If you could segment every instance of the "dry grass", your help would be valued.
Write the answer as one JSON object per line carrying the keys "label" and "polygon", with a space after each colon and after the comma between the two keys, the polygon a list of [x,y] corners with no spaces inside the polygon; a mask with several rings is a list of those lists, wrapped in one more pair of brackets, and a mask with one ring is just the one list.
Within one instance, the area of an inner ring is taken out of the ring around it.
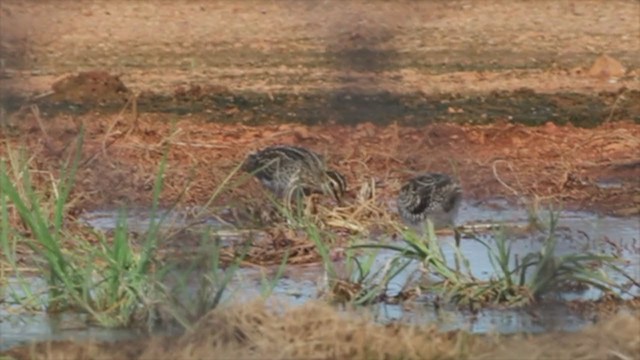
{"label": "dry grass", "polygon": [[283,311],[275,311],[260,301],[252,304],[220,308],[203,317],[192,331],[176,339],[160,338],[114,344],[87,344],[66,342],[44,343],[14,349],[5,354],[17,359],[99,359],[108,358],[131,359],[198,359],[211,358],[230,359],[484,359],[635,359],[640,353],[640,314],[621,314],[576,333],[553,333],[540,335],[490,336],[471,335],[463,332],[442,333],[431,327],[396,324],[382,325],[373,322],[368,316],[341,313],[324,304],[312,303]]}
{"label": "dry grass", "polygon": [[[419,127],[379,126],[365,123],[354,127],[339,125],[306,126],[290,124],[247,127],[243,125],[204,123],[196,115],[171,124],[171,115],[141,114],[133,129],[134,116],[130,114],[107,116],[84,115],[75,118],[59,116],[47,122],[48,141],[41,141],[42,130],[38,124],[38,117],[30,112],[12,117],[13,131],[0,135],[0,142],[17,147],[22,143],[37,157],[34,162],[35,168],[43,172],[54,171],[66,145],[75,137],[80,122],[86,126],[85,162],[80,174],[82,180],[76,192],[83,195],[81,206],[88,207],[96,204],[149,203],[150,187],[164,144],[171,145],[163,201],[170,202],[180,195],[186,205],[198,204],[208,197],[249,151],[278,142],[309,147],[327,156],[331,164],[346,175],[353,204],[359,196],[364,184],[375,184],[368,189],[375,192],[376,203],[385,204],[396,194],[402,181],[413,173],[425,171],[441,171],[451,173],[460,178],[467,198],[480,198],[496,196],[554,198],[573,204],[594,204],[613,211],[636,206],[631,189],[627,188],[608,190],[598,187],[595,182],[600,179],[615,178],[630,182],[638,173],[640,127],[636,124],[617,122],[590,129],[551,125],[533,128],[520,125],[500,124],[481,126],[438,124]],[[244,203],[261,196],[259,188],[252,180],[222,194],[221,202],[235,201]]]}
{"label": "dry grass", "polygon": [[[420,127],[380,126],[364,123],[354,127],[337,125],[307,126],[292,124],[255,126],[230,125],[201,122],[196,116],[171,124],[171,116],[124,111],[120,114],[103,116],[85,115],[77,117],[59,116],[43,124],[36,111],[12,114],[12,130],[0,134],[0,157],[4,157],[6,146],[17,149],[25,145],[31,155],[36,186],[43,186],[59,176],[58,169],[81,123],[85,125],[85,146],[77,183],[72,194],[73,202],[71,216],[95,207],[150,204],[154,176],[165,144],[170,144],[168,167],[161,201],[166,207],[178,203],[178,207],[200,205],[211,196],[250,150],[276,143],[284,143],[307,146],[325,155],[331,164],[345,174],[349,183],[349,197],[342,208],[326,202],[317,203],[312,213],[320,227],[335,233],[337,241],[355,233],[366,234],[377,228],[388,234],[396,216],[393,201],[402,181],[413,173],[428,171],[449,172],[459,177],[468,200],[505,196],[512,199],[537,199],[542,202],[559,201],[567,208],[603,209],[626,216],[638,214],[640,205],[633,179],[640,176],[638,143],[640,128],[637,124],[618,122],[590,129],[549,125],[536,128],[507,124],[481,126],[437,124]],[[271,228],[263,245],[256,246],[248,258],[261,265],[279,263],[283,253],[290,245],[297,249],[289,258],[291,263],[307,263],[319,260],[311,242],[303,235]],[[223,207],[233,207],[246,218],[255,218],[258,212],[271,206],[259,184],[237,173],[231,181],[238,183],[223,190],[212,205],[214,211]],[[597,180],[622,180],[621,188],[602,188],[597,185]]]}

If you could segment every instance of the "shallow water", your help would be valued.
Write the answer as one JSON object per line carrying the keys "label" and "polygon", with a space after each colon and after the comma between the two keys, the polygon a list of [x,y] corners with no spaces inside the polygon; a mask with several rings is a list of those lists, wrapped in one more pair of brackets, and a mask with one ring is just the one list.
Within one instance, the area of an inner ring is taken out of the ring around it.
{"label": "shallow water", "polygon": [[[476,333],[496,332],[503,333],[561,330],[575,331],[592,322],[592,316],[573,312],[561,301],[550,301],[524,309],[487,309],[474,313],[450,307],[436,307],[428,293],[413,301],[398,305],[379,304],[368,307],[368,311],[380,322],[400,321],[415,324],[434,324],[443,330],[464,329]],[[563,212],[556,231],[558,240],[557,255],[590,251],[596,253],[615,254],[625,261],[621,267],[636,279],[640,279],[640,225],[637,219],[607,217],[585,212]],[[73,314],[51,317],[39,312],[26,315],[16,307],[12,307],[10,297],[12,291],[21,292],[18,280],[12,279],[7,287],[0,290],[5,302],[0,307],[0,351],[24,341],[72,339],[79,340],[91,338],[115,341],[139,336],[134,330],[114,330],[87,326],[83,315]],[[465,203],[460,211],[459,222],[470,228],[479,224],[503,224],[511,230],[509,237],[513,253],[521,256],[540,249],[545,236],[544,232],[523,230],[529,220],[526,211],[514,208],[499,200],[480,203]],[[325,286],[326,278],[322,265],[289,266],[275,284],[270,298],[285,304],[295,306],[319,298]],[[264,280],[272,277],[277,267],[264,269],[248,268],[239,269],[225,296],[240,301],[259,297]],[[488,258],[486,249],[480,243],[470,239],[462,239],[460,251],[469,260],[472,274],[480,279],[488,279],[493,273],[493,268]],[[108,230],[114,229],[118,218],[118,211],[97,211],[83,216],[84,221],[97,229]],[[126,216],[130,231],[144,232],[149,224],[149,213],[144,211],[130,211]],[[418,265],[413,263],[391,282],[387,291],[394,296],[418,269]],[[559,300],[596,299],[601,295],[597,290],[590,289],[582,292],[558,293]],[[188,224],[189,218],[178,213],[169,213],[160,225],[163,230]],[[218,221],[210,218],[204,222],[221,230],[217,234],[231,243],[240,237]],[[452,236],[439,236],[445,255],[453,265],[454,243]],[[376,256],[374,269],[384,266],[395,255],[389,251],[380,251]],[[43,279],[27,278],[26,283],[36,292],[45,290]],[[493,240],[494,231],[481,231],[477,235],[490,244]],[[195,280],[187,285],[185,296],[195,289]],[[199,274],[190,274],[189,279],[200,279]],[[633,295],[640,295],[639,289],[634,289]],[[342,264],[335,263],[339,271]]]}

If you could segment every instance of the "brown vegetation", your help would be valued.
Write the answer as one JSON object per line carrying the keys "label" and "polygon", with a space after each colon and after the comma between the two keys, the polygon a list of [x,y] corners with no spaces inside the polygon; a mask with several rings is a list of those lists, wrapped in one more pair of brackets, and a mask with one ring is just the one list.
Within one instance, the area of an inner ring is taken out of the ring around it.
{"label": "brown vegetation", "polygon": [[[551,124],[536,128],[506,123],[480,126],[437,124],[419,127],[379,126],[369,123],[352,126],[334,124],[311,126],[289,124],[254,126],[209,123],[195,115],[183,117],[174,123],[171,115],[143,114],[135,119],[131,114],[109,115],[58,116],[44,122],[35,111],[26,110],[11,119],[13,131],[4,132],[0,140],[14,150],[23,145],[34,151],[34,169],[55,173],[79,130],[80,124],[85,125],[85,145],[77,190],[83,197],[82,208],[130,203],[149,203],[152,182],[165,144],[170,146],[166,187],[163,198],[168,203],[174,201],[187,188],[182,196],[185,204],[201,204],[250,151],[275,143],[297,144],[309,147],[325,155],[331,163],[346,174],[353,198],[363,183],[375,178],[381,199],[392,199],[402,180],[415,173],[423,171],[444,171],[460,177],[467,199],[483,199],[495,197],[555,199],[568,207],[599,210],[622,215],[640,214],[637,180],[640,176],[640,125],[618,122],[589,129]],[[257,184],[250,181],[231,191],[235,197],[247,199],[261,196]],[[616,186],[599,185],[610,181],[620,183]]]}
{"label": "brown vegetation", "polygon": [[[33,156],[31,166],[41,189],[50,188],[52,176],[56,178],[62,163],[68,159],[81,124],[85,127],[83,154],[74,192],[71,215],[93,209],[124,206],[143,207],[149,205],[153,194],[153,184],[165,146],[169,146],[168,163],[161,200],[165,206],[178,202],[178,208],[202,205],[252,150],[276,143],[304,145],[324,154],[332,164],[346,175],[349,185],[349,196],[346,207],[335,209],[329,204],[318,208],[323,223],[334,228],[337,233],[375,231],[372,225],[384,225],[396,217],[393,202],[402,181],[414,174],[424,171],[439,171],[453,174],[461,180],[467,202],[503,197],[518,205],[534,208],[542,204],[553,203],[567,209],[598,211],[623,216],[637,216],[640,212],[640,200],[637,180],[640,176],[640,126],[632,123],[616,122],[589,129],[549,124],[538,128],[502,123],[487,125],[434,124],[420,127],[382,126],[367,123],[351,126],[337,124],[310,126],[290,124],[251,126],[209,123],[194,115],[175,121],[169,115],[141,114],[136,118],[133,114],[68,116],[60,115],[44,121],[33,107],[13,115],[10,130],[0,135],[3,151],[27,146]],[[269,220],[271,216],[263,210],[274,207],[258,183],[239,171],[232,179],[241,181],[225,189],[214,202],[213,212],[230,222]],[[302,235],[274,227],[262,243],[258,241],[249,255],[253,262],[261,264],[278,264],[288,246],[295,243],[290,263],[314,262],[320,260],[312,244]],[[375,197],[367,203],[357,197],[362,188],[373,184]],[[189,237],[181,233],[178,248],[184,249]]]}
{"label": "brown vegetation", "polygon": [[408,359],[521,359],[525,360],[544,359],[633,359],[640,351],[640,321],[637,313],[631,316],[622,314],[576,333],[551,333],[540,335],[514,335],[508,336],[472,335],[462,331],[443,333],[432,327],[403,325],[396,323],[385,325],[376,324],[365,316],[340,313],[325,304],[311,303],[284,311],[282,315],[260,302],[249,305],[221,308],[211,312],[200,320],[191,331],[177,338],[158,337],[144,340],[121,343],[92,343],[56,342],[25,346],[12,349],[5,354],[16,359],[94,359],[99,358],[142,359],[199,359],[208,358],[237,359],[379,359],[399,358]]}

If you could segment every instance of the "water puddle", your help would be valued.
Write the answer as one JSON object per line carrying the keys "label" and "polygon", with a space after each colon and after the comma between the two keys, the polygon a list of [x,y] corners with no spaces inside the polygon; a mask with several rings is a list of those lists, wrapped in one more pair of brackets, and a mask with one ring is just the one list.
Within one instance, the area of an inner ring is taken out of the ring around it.
{"label": "water puddle", "polygon": [[[636,279],[640,279],[640,223],[636,218],[622,218],[599,215],[587,212],[573,212],[565,211],[560,214],[560,219],[555,234],[558,239],[556,250],[556,256],[588,252],[618,256],[622,261],[621,268]],[[457,221],[469,229],[480,228],[477,236],[487,243],[492,245],[497,230],[485,230],[490,225],[496,227],[503,225],[507,231],[512,253],[520,258],[532,252],[540,251],[546,235],[543,231],[523,231],[530,223],[530,215],[526,210],[514,207],[499,198],[476,203],[464,202]],[[322,278],[323,268],[311,266],[289,266],[288,271],[296,276],[291,280],[287,272],[275,288],[273,293],[285,295],[292,293],[290,301],[295,304],[317,298],[318,278]],[[485,247],[477,241],[463,239],[460,251],[469,261],[473,275],[480,280],[488,280],[494,272]],[[106,231],[115,228],[117,217],[115,211],[101,211],[84,215],[84,220],[93,227]],[[238,231],[216,219],[211,218],[200,221],[200,225],[207,225],[216,229],[216,235],[221,238],[223,245],[233,243],[242,237]],[[127,220],[130,230],[144,232],[149,224],[149,213],[142,211],[128,213]],[[167,213],[160,226],[167,229],[189,225],[189,218],[178,213]],[[562,294],[562,300],[595,300],[602,294],[597,290],[590,289],[583,292]],[[439,240],[449,264],[455,263],[454,240],[452,236],[440,236]],[[380,267],[384,266],[394,254],[387,252],[380,252],[377,257],[375,266]],[[547,225],[549,213],[542,212],[537,215],[540,223]],[[240,273],[246,275],[250,280],[253,269],[243,269]],[[611,277],[617,281],[624,281],[619,274],[611,273]],[[400,288],[407,280],[400,275],[397,279]],[[410,267],[405,272],[410,275],[417,269]],[[634,295],[639,295],[636,287]],[[398,318],[394,315],[389,318]]]}
{"label": "water puddle", "polygon": [[[522,309],[486,309],[475,312],[437,306],[427,294],[421,296],[415,301],[399,304],[376,304],[367,309],[381,323],[395,321],[414,324],[434,324],[443,330],[464,329],[476,333],[496,332],[505,333],[559,330],[575,331],[592,322],[594,316],[572,311],[564,300],[594,300],[601,296],[600,292],[594,289],[583,291],[560,293],[557,300]],[[590,252],[615,255],[623,260],[621,267],[635,279],[640,279],[640,225],[637,219],[608,217],[585,212],[562,212],[556,233],[558,242],[555,255]],[[111,340],[130,339],[138,334],[131,330],[116,330],[72,325],[76,323],[83,324],[81,315],[67,315],[59,317],[46,316],[39,312],[28,316],[11,307],[11,291],[21,292],[18,282],[12,281],[0,293],[4,300],[0,310],[0,351],[21,342],[34,340],[85,339]],[[319,298],[326,287],[326,276],[322,265],[288,266],[281,277],[276,281],[270,298],[285,304],[295,306]],[[479,224],[505,224],[511,228],[524,228],[529,222],[529,215],[525,210],[515,209],[499,199],[480,203],[465,203],[460,212],[459,222],[470,228]],[[225,294],[236,302],[259,297],[267,279],[272,278],[276,270],[276,266],[268,268],[240,268]],[[489,279],[494,272],[485,247],[472,239],[463,239],[459,250],[469,261],[473,275],[479,279]],[[512,253],[522,256],[541,249],[545,234],[538,231],[516,231],[509,234]],[[83,220],[94,227],[106,231],[116,228],[118,211],[98,211],[84,215]],[[149,213],[144,211],[130,211],[125,215],[130,231],[145,232],[149,225]],[[417,264],[413,263],[390,283],[387,292],[395,296],[419,269]],[[207,219],[199,222],[220,229],[216,234],[229,242],[237,241],[240,236],[224,223],[214,219]],[[160,225],[161,230],[190,225],[191,218],[175,212],[166,215]],[[454,263],[454,240],[452,236],[440,236],[443,251],[450,264]],[[377,253],[373,268],[384,267],[396,253],[385,250]],[[46,287],[42,279],[27,279],[33,291],[44,291]],[[494,231],[484,231],[477,235],[490,244],[493,240]],[[195,289],[198,275],[192,275],[185,289]],[[637,288],[628,296],[639,296],[640,292]],[[339,271],[342,263],[336,262]]]}
{"label": "water puddle", "polygon": [[[167,211],[159,210],[156,214],[152,214],[148,209],[133,209],[126,212],[122,212],[118,210],[100,210],[87,213],[82,216],[81,220],[96,229],[104,231],[110,231],[115,229],[119,221],[125,221],[127,227],[130,232],[139,233],[145,233],[153,223],[158,226],[160,231],[169,231],[178,228],[193,226],[210,226],[220,232],[222,237],[226,234],[224,230],[234,229],[233,225],[227,224],[216,218],[211,217],[203,219],[195,220],[193,216],[179,211]],[[191,209],[188,213],[198,212],[198,209]],[[229,236],[239,231],[228,232]]]}
{"label": "water puddle", "polygon": [[[53,315],[45,313],[45,306],[47,285],[43,278],[31,277],[23,278],[10,278],[8,283],[0,289],[0,298],[2,299],[0,307],[0,352],[22,343],[31,342],[68,340],[79,341],[87,341],[95,339],[103,341],[117,341],[130,340],[145,336],[144,332],[133,329],[113,329],[89,325],[87,314],[71,312]],[[26,312],[20,305],[14,305],[13,296],[20,298],[31,298],[35,301],[30,312]],[[28,292],[32,294],[44,294],[40,296],[30,296]],[[27,286],[29,291],[24,291]]]}

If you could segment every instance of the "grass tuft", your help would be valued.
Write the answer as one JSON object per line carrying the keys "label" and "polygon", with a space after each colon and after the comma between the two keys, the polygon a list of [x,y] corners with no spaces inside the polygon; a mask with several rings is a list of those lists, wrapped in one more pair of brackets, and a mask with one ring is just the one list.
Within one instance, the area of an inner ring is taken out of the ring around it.
{"label": "grass tuft", "polygon": [[[30,161],[23,151],[8,150],[9,165],[5,160],[0,161],[0,222],[3,226],[0,232],[0,240],[3,251],[2,259],[9,265],[19,282],[23,296],[15,292],[11,295],[15,302],[26,304],[37,298],[43,299],[47,312],[82,311],[91,315],[91,320],[100,325],[110,327],[128,326],[146,324],[151,327],[159,317],[159,310],[179,305],[167,297],[168,293],[161,282],[167,271],[161,269],[157,260],[157,248],[161,239],[160,225],[169,213],[160,211],[159,206],[167,160],[167,146],[155,177],[150,221],[139,251],[134,243],[128,228],[126,210],[120,213],[113,233],[108,235],[100,231],[89,230],[74,221],[66,212],[82,152],[82,132],[70,158],[61,169],[59,179],[52,181],[52,189],[35,188],[31,180]],[[177,319],[194,319],[193,313],[204,314],[218,305],[229,282],[239,265],[238,259],[228,268],[223,270],[219,260],[221,254],[216,246],[211,253],[211,273],[203,277],[196,306],[182,306],[192,311]],[[30,289],[30,279],[21,275],[16,249],[21,244],[26,244],[31,249],[38,265],[37,274],[46,274],[48,292],[39,296]],[[10,226],[13,214],[18,218],[15,226]],[[170,314],[179,314],[178,309],[167,309]],[[189,322],[179,321],[183,326]]]}
{"label": "grass tuft", "polygon": [[616,265],[620,261],[616,257],[591,253],[569,254],[560,256],[556,255],[557,240],[555,234],[559,213],[551,213],[546,237],[540,251],[529,253],[520,259],[512,253],[511,245],[504,232],[496,234],[494,243],[490,244],[472,235],[472,239],[486,246],[487,254],[494,271],[490,280],[478,280],[472,272],[469,260],[464,257],[457,245],[454,249],[455,265],[450,265],[436,236],[432,223],[428,222],[425,235],[421,237],[412,231],[404,231],[403,236],[403,244],[365,244],[352,246],[353,249],[384,249],[396,252],[398,258],[409,259],[420,262],[426,271],[436,277],[437,281],[429,281],[424,290],[444,295],[450,301],[461,306],[469,306],[473,308],[489,305],[523,306],[531,303],[547,295],[568,287],[576,288],[593,287],[603,292],[606,296],[619,297],[627,290],[625,286],[612,280],[605,269],[622,274],[627,279],[632,278]]}

